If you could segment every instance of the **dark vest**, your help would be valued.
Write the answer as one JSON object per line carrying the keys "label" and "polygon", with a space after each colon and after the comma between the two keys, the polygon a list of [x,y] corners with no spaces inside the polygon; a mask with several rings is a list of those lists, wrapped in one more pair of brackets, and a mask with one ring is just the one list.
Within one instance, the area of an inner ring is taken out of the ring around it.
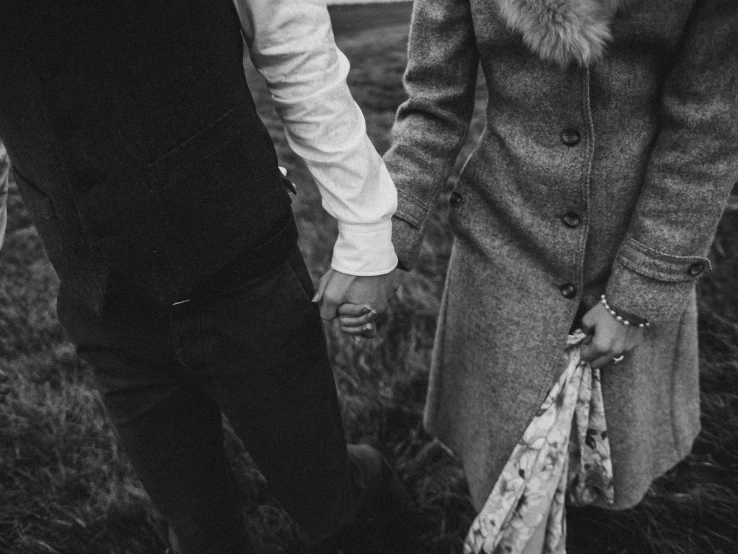
{"label": "dark vest", "polygon": [[242,71],[243,44],[238,18],[231,0],[0,0],[0,137],[6,144],[22,197],[31,212],[50,259],[62,281],[60,294],[73,295],[99,312],[111,268],[163,302],[172,303],[237,256],[251,256],[256,264],[263,249],[284,248],[285,254],[296,241],[289,198],[279,173],[274,146],[257,113]]}

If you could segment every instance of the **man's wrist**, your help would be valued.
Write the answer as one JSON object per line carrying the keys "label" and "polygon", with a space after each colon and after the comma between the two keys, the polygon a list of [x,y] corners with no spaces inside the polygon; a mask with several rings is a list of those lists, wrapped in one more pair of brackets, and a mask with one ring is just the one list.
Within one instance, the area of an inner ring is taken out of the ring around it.
{"label": "man's wrist", "polygon": [[338,223],[339,234],[334,247],[331,267],[335,270],[344,273],[357,276],[375,276],[389,273],[396,268],[398,261],[392,242],[392,222],[388,220],[372,224],[349,224],[342,222]]}

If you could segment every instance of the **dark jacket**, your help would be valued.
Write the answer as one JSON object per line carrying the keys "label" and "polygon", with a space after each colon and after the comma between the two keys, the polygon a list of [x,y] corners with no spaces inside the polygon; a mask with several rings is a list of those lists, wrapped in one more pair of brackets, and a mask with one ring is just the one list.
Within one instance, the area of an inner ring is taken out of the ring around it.
{"label": "dark jacket", "polygon": [[612,305],[653,322],[643,342],[622,364],[603,370],[604,397],[614,463],[616,507],[627,507],[639,501],[652,479],[686,456],[699,429],[699,403],[695,279],[710,270],[706,255],[729,191],[738,176],[738,1],[726,0],[417,0],[414,8],[405,85],[410,97],[398,112],[393,147],[384,159],[398,188],[399,204],[392,230],[400,262],[410,267],[419,251],[428,214],[465,139],[474,103],[477,69],[481,62],[489,94],[485,129],[451,195],[450,222],[456,237],[439,324],[426,415],[427,427],[462,456],[476,504],[483,504],[504,464],[562,368],[562,353],[577,312],[591,307],[605,291]]}
{"label": "dark jacket", "polygon": [[243,43],[238,18],[231,0],[116,0],[112,2],[40,0],[10,2],[2,0],[0,12],[0,136],[7,147],[21,194],[32,214],[51,261],[61,278],[61,296],[72,295],[97,310],[101,308],[107,277],[111,269],[134,281],[162,302],[172,303],[237,255],[258,255],[264,248],[289,250],[296,240],[288,195],[282,182],[273,145],[257,113],[242,71]]}

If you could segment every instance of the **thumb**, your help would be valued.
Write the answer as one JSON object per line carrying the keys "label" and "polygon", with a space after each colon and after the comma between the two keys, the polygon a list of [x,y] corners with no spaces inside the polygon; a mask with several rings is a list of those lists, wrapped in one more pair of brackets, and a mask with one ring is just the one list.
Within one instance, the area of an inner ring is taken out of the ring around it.
{"label": "thumb", "polygon": [[320,315],[322,319],[327,320],[332,320],[336,318],[338,314],[337,313],[338,306],[331,302],[323,301],[320,306]]}
{"label": "thumb", "polygon": [[320,303],[320,315],[322,319],[329,320],[334,320],[337,316],[338,303],[334,299],[336,294],[326,294],[326,291],[334,275],[333,269],[330,269],[321,279],[319,284],[318,291],[313,299],[313,302]]}
{"label": "thumb", "polygon": [[330,268],[319,280],[318,288],[316,292],[311,300],[312,303],[320,303],[323,297],[328,281],[329,281],[332,270]]}
{"label": "thumb", "polygon": [[597,320],[595,316],[595,308],[588,310],[582,318],[580,324],[580,328],[584,334],[590,336],[594,334]]}

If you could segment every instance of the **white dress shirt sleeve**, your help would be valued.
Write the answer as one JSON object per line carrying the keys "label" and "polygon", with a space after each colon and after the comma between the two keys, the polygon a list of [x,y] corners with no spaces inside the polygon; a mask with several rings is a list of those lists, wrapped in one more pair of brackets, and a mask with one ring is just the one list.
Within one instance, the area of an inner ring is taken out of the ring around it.
{"label": "white dress shirt sleeve", "polygon": [[265,78],[278,115],[284,124],[287,141],[295,153],[303,158],[321,193],[323,206],[329,214],[338,220],[339,235],[333,250],[332,268],[348,274],[366,276],[386,274],[396,267],[397,259],[391,240],[391,218],[397,206],[396,189],[381,158],[367,136],[364,116],[353,99],[346,83],[350,63],[335,44],[325,0],[234,0],[254,66]]}

